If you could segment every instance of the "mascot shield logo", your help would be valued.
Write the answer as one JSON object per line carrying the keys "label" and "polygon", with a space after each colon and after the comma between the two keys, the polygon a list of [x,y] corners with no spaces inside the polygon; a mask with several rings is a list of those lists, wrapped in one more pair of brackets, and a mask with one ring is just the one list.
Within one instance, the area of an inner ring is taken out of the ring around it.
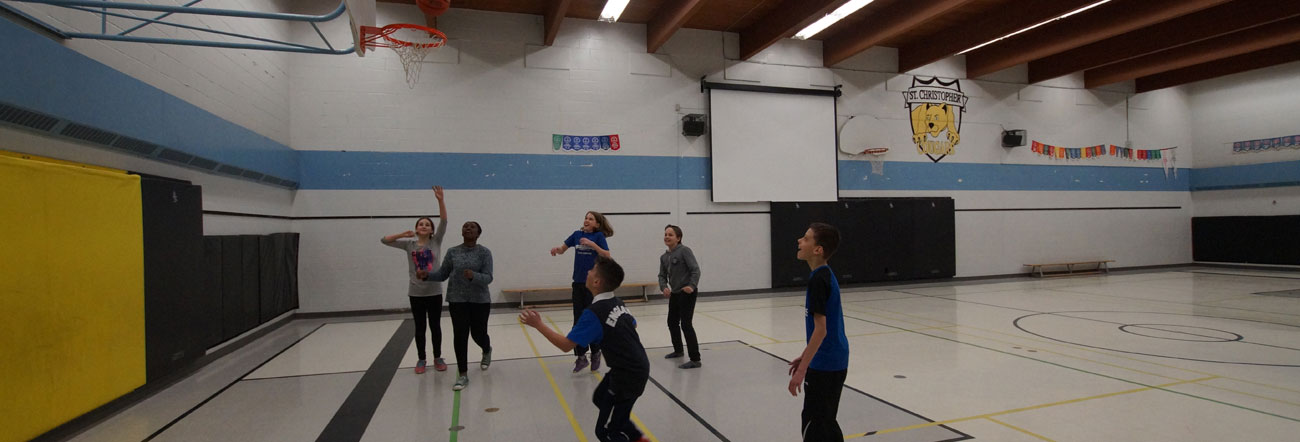
{"label": "mascot shield logo", "polygon": [[946,82],[936,77],[925,78],[913,77],[912,86],[902,93],[909,112],[912,129],[912,141],[917,146],[919,154],[925,155],[937,163],[948,155],[953,155],[960,140],[960,128],[968,97],[962,92],[958,80],[954,79]]}

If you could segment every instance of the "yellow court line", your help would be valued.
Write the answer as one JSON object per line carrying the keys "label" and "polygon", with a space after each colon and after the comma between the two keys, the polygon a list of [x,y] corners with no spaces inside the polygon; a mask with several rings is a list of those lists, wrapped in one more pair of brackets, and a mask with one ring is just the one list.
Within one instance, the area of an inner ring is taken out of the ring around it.
{"label": "yellow court line", "polygon": [[722,319],[710,314],[703,312],[697,312],[697,313],[730,325],[737,328],[760,337],[767,339],[773,343],[780,343],[780,340],[764,335],[739,325],[729,321]]}
{"label": "yellow court line", "polygon": [[580,442],[588,442],[588,441],[566,400],[559,388],[551,372],[544,361],[526,328],[526,325],[521,323],[520,326],[521,331],[525,336],[539,364],[542,368],[574,431]]}
{"label": "yellow court line", "polygon": [[[659,442],[658,440],[644,423],[637,417],[635,413],[630,413],[630,416],[633,422],[643,429],[645,436],[649,438],[653,442]],[[557,329],[559,328],[554,321],[549,316],[545,316],[546,320]],[[592,372],[593,376],[595,376],[599,382],[601,379],[599,372]]]}
{"label": "yellow court line", "polygon": [[[1300,393],[1300,390],[1277,386],[1234,377],[1217,373],[1213,373],[1155,362],[1131,357],[1121,354],[1115,354],[1085,347],[1080,347],[1063,344],[1058,342],[1032,338],[979,327],[957,324],[952,326],[987,332],[1032,342],[1102,355],[1160,367],[1173,369],[1204,376],[1214,376],[1224,379],[1289,392]],[[872,309],[876,311],[882,311],[894,314],[924,319],[934,322],[944,322],[906,313],[880,309]],[[967,333],[966,335],[1014,345],[1024,345],[997,340],[993,338]],[[903,322],[909,322],[904,320],[857,310],[850,310],[858,313],[871,314],[880,317]],[[1137,369],[1117,366],[1124,369],[1142,373],[1147,373]],[[1220,387],[1212,387],[1243,394],[1245,393]],[[1176,380],[1176,377],[1155,375]],[[1088,360],[1101,364],[1103,362]],[[909,323],[922,325],[914,322]]]}
{"label": "yellow court line", "polygon": [[993,422],[1004,426],[1039,439],[1044,441],[1055,442],[1054,440],[1007,423],[993,418],[988,416],[986,419]]}
{"label": "yellow court line", "polygon": [[[1024,407],[979,415],[932,422],[877,431],[871,434],[883,434],[906,431],[978,419],[986,419],[991,417],[1046,408],[1054,406],[1063,405],[1147,391],[1161,389],[1182,384],[1195,383],[1218,378],[1216,375],[1204,378],[1175,382],[1153,386],[1127,390],[1099,395]],[[867,432],[846,436],[845,439],[857,438],[867,436]]]}

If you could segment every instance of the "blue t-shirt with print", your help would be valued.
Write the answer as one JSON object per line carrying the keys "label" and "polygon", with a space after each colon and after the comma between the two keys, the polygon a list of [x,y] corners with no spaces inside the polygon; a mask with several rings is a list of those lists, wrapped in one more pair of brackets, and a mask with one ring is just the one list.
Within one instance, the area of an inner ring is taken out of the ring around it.
{"label": "blue t-shirt with print", "polygon": [[581,244],[580,239],[587,238],[604,250],[609,250],[604,232],[598,231],[587,233],[581,230],[577,230],[566,239],[564,243],[567,246],[575,249],[573,280],[576,283],[585,283],[587,278],[588,271],[593,267],[597,254],[595,250]]}

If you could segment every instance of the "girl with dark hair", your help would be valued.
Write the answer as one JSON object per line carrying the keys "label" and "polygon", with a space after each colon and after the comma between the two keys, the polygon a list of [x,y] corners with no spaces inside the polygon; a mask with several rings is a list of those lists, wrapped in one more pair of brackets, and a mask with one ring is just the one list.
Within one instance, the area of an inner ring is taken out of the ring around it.
{"label": "girl with dark hair", "polygon": [[680,365],[682,369],[698,368],[702,365],[697,336],[693,327],[693,316],[698,295],[698,284],[701,273],[700,268],[690,248],[681,244],[682,234],[681,228],[670,224],[665,227],[663,240],[668,249],[660,256],[659,286],[664,296],[669,299],[669,308],[667,322],[674,351],[664,357],[670,359],[683,357],[682,335],[684,334],[689,357],[689,361]]}
{"label": "girl with dark hair", "polygon": [[434,368],[439,371],[445,371],[447,367],[441,355],[441,338],[440,319],[443,300],[442,283],[429,279],[429,275],[439,266],[437,257],[447,224],[447,213],[442,186],[433,186],[439,209],[439,215],[437,228],[429,217],[423,217],[418,220],[414,231],[408,231],[383,237],[380,241],[385,245],[405,251],[409,258],[408,263],[409,278],[408,295],[416,327],[414,339],[417,347],[418,360],[414,373],[421,374],[426,371],[426,359],[425,334],[426,326],[432,330],[432,342],[435,361]]}
{"label": "girl with dark hair", "polygon": [[493,281],[493,260],[490,250],[476,243],[483,231],[481,225],[473,220],[463,223],[461,232],[464,242],[447,250],[439,269],[431,273],[429,278],[436,281],[449,280],[446,295],[453,328],[453,345],[458,366],[459,377],[453,386],[453,390],[462,390],[468,385],[467,356],[468,339],[472,335],[474,342],[480,347],[482,354],[480,369],[487,370],[491,362],[492,348],[487,328],[491,298],[488,286]]}
{"label": "girl with dark hair", "polygon": [[[576,248],[573,273],[572,294],[573,313],[575,324],[583,312],[592,302],[593,294],[585,287],[588,271],[593,267],[597,256],[611,258],[606,238],[614,236],[614,230],[604,215],[599,212],[589,211],[585,216],[581,229],[574,232],[566,239],[562,245],[551,249],[551,255],[556,256],[564,253],[570,248]],[[598,344],[593,344],[591,348],[592,354],[590,363],[586,356],[588,348],[584,346],[576,346],[574,351],[577,358],[573,372],[577,373],[590,364],[591,370],[596,372],[601,366],[600,351]]]}

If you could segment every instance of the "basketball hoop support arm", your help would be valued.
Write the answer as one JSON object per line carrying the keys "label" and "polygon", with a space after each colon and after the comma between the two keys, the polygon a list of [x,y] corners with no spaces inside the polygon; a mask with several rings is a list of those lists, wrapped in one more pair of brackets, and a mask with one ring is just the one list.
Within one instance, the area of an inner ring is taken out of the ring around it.
{"label": "basketball hoop support arm", "polygon": [[[334,11],[323,15],[309,15],[191,7],[196,1],[183,6],[125,3],[98,0],[10,0],[19,3],[43,4],[102,15],[140,21],[141,24],[116,34],[75,32],[65,31],[36,19],[37,24],[45,27],[66,38],[77,38],[144,43],[195,46],[337,55],[354,53],[355,47],[344,49],[334,49],[315,24],[336,19],[346,11],[346,5],[342,0]],[[158,20],[172,14],[186,14],[291,21],[310,23],[325,44],[323,48],[288,42],[167,22]],[[262,44],[131,36],[127,34],[149,24],[163,25],[268,43]],[[107,12],[108,9],[161,12],[166,13],[153,19]],[[36,20],[28,15],[28,20]]]}

